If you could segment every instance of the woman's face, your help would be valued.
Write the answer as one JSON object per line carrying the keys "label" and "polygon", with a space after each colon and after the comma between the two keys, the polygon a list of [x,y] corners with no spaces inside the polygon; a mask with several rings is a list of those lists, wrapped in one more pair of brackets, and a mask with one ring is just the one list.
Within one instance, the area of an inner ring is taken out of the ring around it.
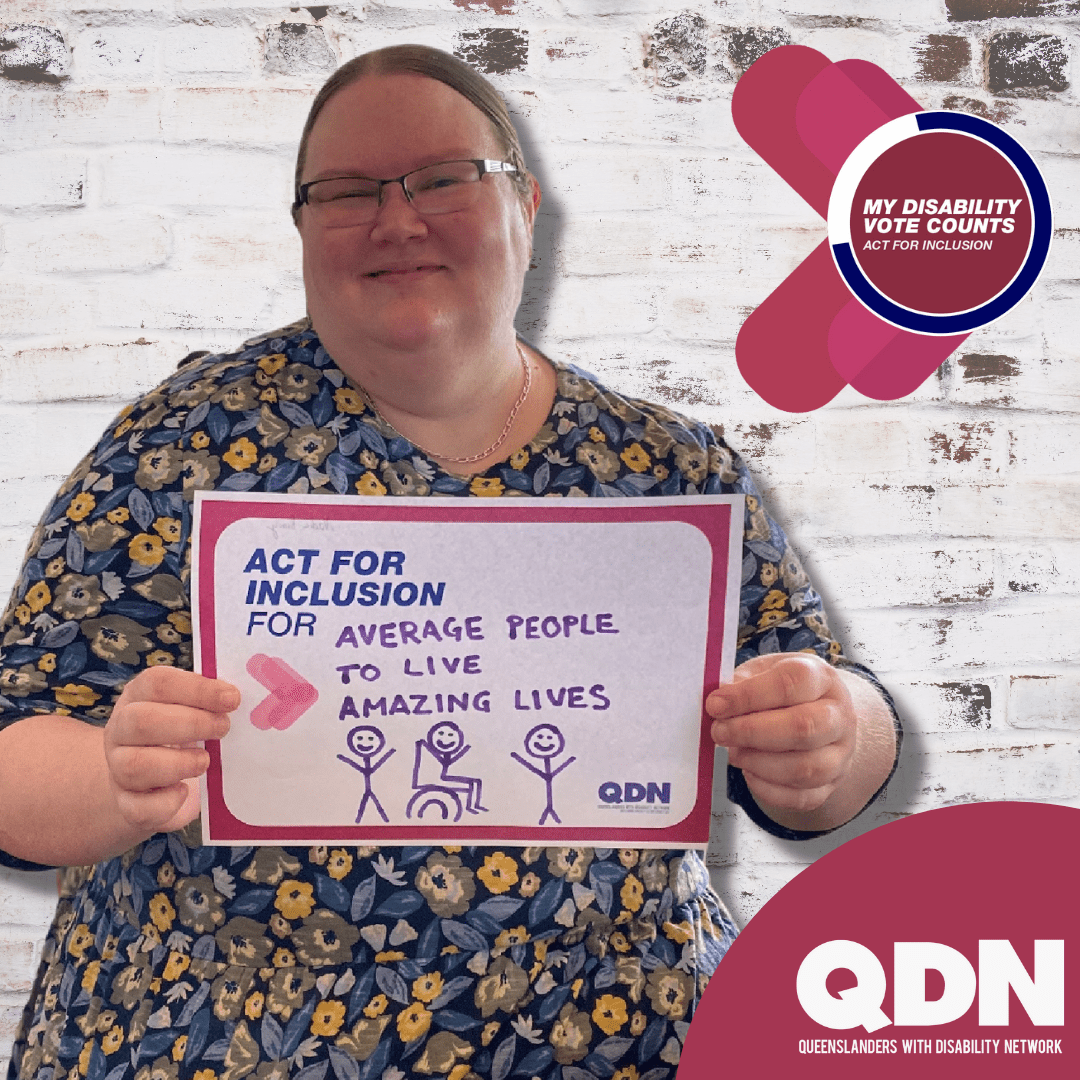
{"label": "woman's face", "polygon": [[[398,185],[384,188],[382,207],[373,223],[341,228],[324,228],[311,220],[311,207],[303,206],[299,218],[308,309],[323,345],[348,371],[361,371],[376,349],[419,352],[433,348],[483,349],[512,326],[530,256],[534,205],[525,214],[510,177],[490,174],[482,178],[479,200],[466,210],[428,217],[417,214]],[[338,92],[323,108],[310,135],[303,182],[345,174],[385,179],[445,160],[504,157],[488,119],[461,95],[441,82],[414,74],[370,75]]]}

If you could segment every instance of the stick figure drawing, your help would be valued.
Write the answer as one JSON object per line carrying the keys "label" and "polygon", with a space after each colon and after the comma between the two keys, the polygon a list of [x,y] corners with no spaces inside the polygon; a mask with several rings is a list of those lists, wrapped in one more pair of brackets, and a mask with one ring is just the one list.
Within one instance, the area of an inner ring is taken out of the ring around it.
{"label": "stick figure drawing", "polygon": [[[482,779],[454,774],[449,771],[471,748],[466,742],[461,728],[453,722],[443,721],[432,726],[423,740],[416,740],[413,774],[413,787],[415,791],[406,809],[407,816],[412,818],[414,807],[421,818],[429,805],[436,805],[445,821],[453,808],[455,822],[461,816],[460,792],[465,794],[465,810],[474,814],[488,811],[481,804]],[[424,778],[422,774],[429,756],[441,767],[437,778]]]}
{"label": "stick figure drawing", "polygon": [[552,783],[555,776],[577,759],[573,755],[553,769],[552,762],[565,750],[565,740],[560,730],[552,724],[545,723],[535,726],[525,736],[524,747],[529,755],[542,761],[542,768],[538,767],[514,752],[509,755],[545,781],[546,790],[546,806],[537,824],[543,825],[549,816],[557,823],[561,824],[561,820],[553,808]]}
{"label": "stick figure drawing", "polygon": [[396,752],[393,747],[373,763],[371,759],[385,747],[385,738],[380,729],[374,726],[364,725],[353,728],[347,735],[348,748],[361,760],[362,765],[342,754],[337,754],[338,758],[351,766],[362,774],[364,778],[365,789],[358,808],[355,822],[360,823],[369,800],[373,802],[377,811],[384,823],[388,823],[388,818],[382,806],[371,787],[371,776],[379,768]]}

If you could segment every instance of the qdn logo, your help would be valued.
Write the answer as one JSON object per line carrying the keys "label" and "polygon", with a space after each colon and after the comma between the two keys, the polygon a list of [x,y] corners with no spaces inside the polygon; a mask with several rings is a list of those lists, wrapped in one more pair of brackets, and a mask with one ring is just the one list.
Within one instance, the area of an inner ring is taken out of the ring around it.
{"label": "qdn logo", "polygon": [[670,804],[670,781],[659,784],[652,782],[647,783],[629,782],[621,785],[616,782],[611,781],[600,784],[597,795],[604,802],[610,804],[635,803],[645,802],[651,804],[658,802],[664,805]]}
{"label": "qdn logo", "polygon": [[[1034,974],[1029,974],[1008,940],[979,940],[978,975],[964,954],[946,945],[933,942],[895,942],[893,961],[893,1020],[880,1009],[887,990],[887,975],[877,956],[864,945],[848,940],[833,940],[817,946],[802,961],[796,979],[797,996],[806,1015],[824,1027],[841,1031],[862,1025],[868,1033],[886,1026],[937,1026],[957,1020],[967,1012],[978,994],[979,1026],[1006,1026],[1009,1022],[1009,991],[1010,985],[1034,1026],[1064,1025],[1064,940],[1034,940]],[[831,971],[845,968],[855,975],[857,984],[832,996],[825,985]],[[944,991],[938,999],[926,1000],[926,970],[936,970],[944,978]]]}

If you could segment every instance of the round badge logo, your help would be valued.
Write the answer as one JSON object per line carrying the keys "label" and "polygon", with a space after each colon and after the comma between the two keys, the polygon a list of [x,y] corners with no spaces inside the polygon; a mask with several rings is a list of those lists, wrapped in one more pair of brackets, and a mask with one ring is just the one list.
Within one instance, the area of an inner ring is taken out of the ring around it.
{"label": "round badge logo", "polygon": [[829,240],[837,268],[849,288],[866,307],[892,325],[923,335],[952,335],[969,332],[998,318],[1020,302],[1034,284],[1048,255],[1053,219],[1046,185],[1034,161],[1015,139],[993,123],[964,113],[929,111],[904,115],[875,130],[847,157],[831,192],[828,215]]}

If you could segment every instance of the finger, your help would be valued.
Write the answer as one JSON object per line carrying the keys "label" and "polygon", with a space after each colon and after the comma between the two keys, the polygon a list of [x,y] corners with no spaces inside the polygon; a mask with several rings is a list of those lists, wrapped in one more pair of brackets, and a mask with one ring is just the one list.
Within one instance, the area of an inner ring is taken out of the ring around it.
{"label": "finger", "polygon": [[832,688],[836,672],[818,657],[809,655],[792,655],[783,658],[761,672],[740,678],[713,691],[706,701],[706,711],[715,719],[724,719],[735,716],[784,708],[816,700]]}
{"label": "finger", "polygon": [[193,672],[166,665],[146,669],[128,683],[121,698],[130,701],[150,701],[168,704],[183,705],[213,713],[229,713],[240,705],[240,694],[237,688],[224,680],[211,679]]}
{"label": "finger", "polygon": [[207,711],[182,705],[169,705],[151,701],[138,701],[124,705],[118,703],[106,728],[106,747],[131,746],[180,746],[207,739],[221,738],[229,731],[230,719],[225,713]]}
{"label": "finger", "polygon": [[129,792],[145,792],[171,787],[183,780],[200,776],[209,767],[210,755],[202,748],[183,749],[164,746],[123,746],[115,749],[108,757],[110,775],[119,789]]}
{"label": "finger", "polygon": [[816,788],[793,788],[774,784],[748,773],[744,775],[747,785],[755,799],[760,805],[802,813],[807,813],[818,809],[835,792],[835,785],[827,785]]}
{"label": "finger", "polygon": [[135,793],[124,791],[117,791],[115,796],[117,808],[121,814],[131,825],[148,834],[158,831],[167,823],[181,815],[181,811],[187,807],[189,799],[189,790],[186,784],[178,783],[166,788],[161,788],[145,793]]}
{"label": "finger", "polygon": [[843,710],[840,702],[824,698],[806,704],[764,712],[755,712],[713,722],[711,730],[713,741],[718,745],[729,747],[746,747],[777,752],[819,749],[840,739],[845,731]]}
{"label": "finger", "polygon": [[796,789],[813,789],[837,783],[845,767],[847,757],[842,747],[834,745],[820,750],[805,752],[775,753],[743,749],[737,749],[729,752],[729,763],[743,771],[773,785]]}

